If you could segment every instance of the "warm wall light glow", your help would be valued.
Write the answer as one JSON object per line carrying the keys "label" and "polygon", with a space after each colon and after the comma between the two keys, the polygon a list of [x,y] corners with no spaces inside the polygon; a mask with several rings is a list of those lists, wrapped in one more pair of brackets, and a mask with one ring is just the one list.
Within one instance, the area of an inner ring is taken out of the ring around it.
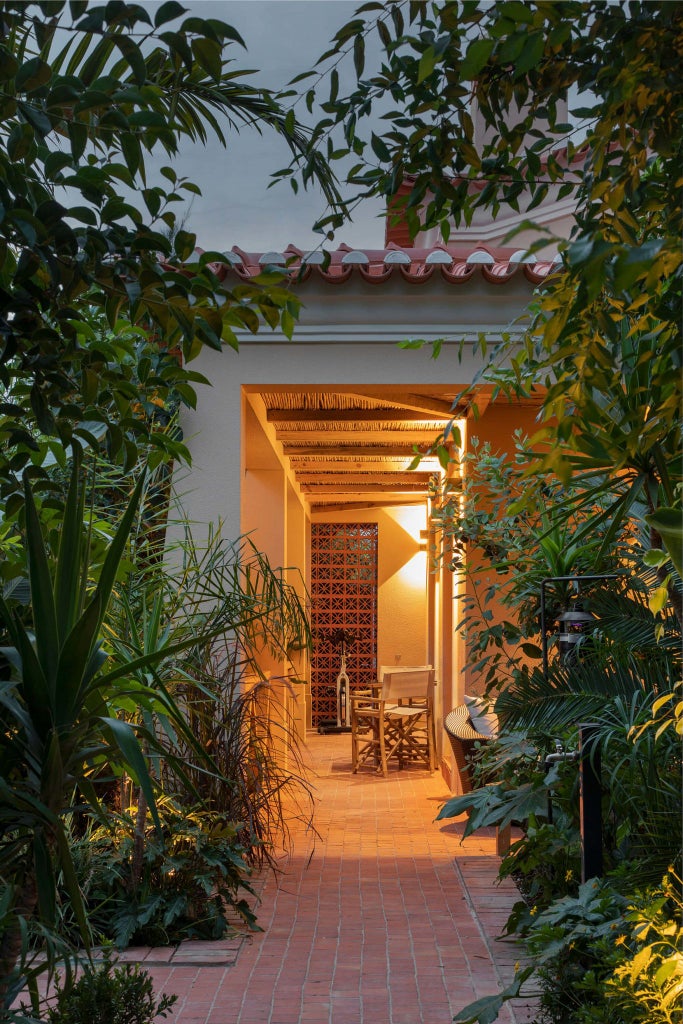
{"label": "warm wall light glow", "polygon": [[426,589],[427,569],[427,552],[420,550],[415,553],[402,567],[397,574],[397,578],[403,586],[424,591]]}
{"label": "warm wall light glow", "polygon": [[419,544],[421,540],[421,535],[425,530],[427,524],[426,519],[427,514],[426,505],[418,505],[414,506],[407,506],[394,508],[389,510],[389,514],[414,541]]}

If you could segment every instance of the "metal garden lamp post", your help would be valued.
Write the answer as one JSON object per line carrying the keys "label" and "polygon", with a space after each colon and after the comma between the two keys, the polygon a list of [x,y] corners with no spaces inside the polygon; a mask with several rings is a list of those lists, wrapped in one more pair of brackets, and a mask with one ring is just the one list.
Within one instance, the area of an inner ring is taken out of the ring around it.
{"label": "metal garden lamp post", "polygon": [[[580,723],[579,728],[579,743],[578,758],[580,781],[580,817],[582,882],[601,875],[603,862],[602,851],[601,780],[600,750],[594,742],[597,728],[593,723]],[[569,666],[576,660],[579,645],[597,619],[589,612],[577,608],[564,610],[557,617],[559,628],[558,646],[560,659]],[[613,574],[551,577],[541,581],[540,610],[544,678],[548,677],[548,648],[545,587],[550,583],[574,583],[578,595],[580,583],[618,578]],[[545,760],[573,760],[577,755],[561,753],[551,756]]]}

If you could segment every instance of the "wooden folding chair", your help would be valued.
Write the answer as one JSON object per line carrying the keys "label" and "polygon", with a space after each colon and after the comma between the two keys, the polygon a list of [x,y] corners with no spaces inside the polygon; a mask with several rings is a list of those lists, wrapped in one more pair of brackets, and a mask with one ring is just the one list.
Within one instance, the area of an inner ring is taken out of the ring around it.
{"label": "wooden folding chair", "polygon": [[397,758],[400,768],[412,763],[424,763],[430,771],[434,770],[433,690],[434,686],[434,671],[430,668],[402,668],[384,672],[382,682],[373,690],[354,694],[351,699],[352,769],[356,773],[359,767],[371,760],[376,770],[387,776],[387,761],[393,756]]}

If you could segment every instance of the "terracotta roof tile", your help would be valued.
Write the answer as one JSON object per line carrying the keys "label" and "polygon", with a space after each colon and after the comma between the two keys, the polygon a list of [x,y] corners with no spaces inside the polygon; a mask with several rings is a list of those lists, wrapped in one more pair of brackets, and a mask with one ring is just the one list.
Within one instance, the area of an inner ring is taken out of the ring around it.
{"label": "terracotta roof tile", "polygon": [[285,269],[298,280],[305,280],[314,275],[331,284],[344,284],[355,275],[373,284],[380,284],[397,275],[409,283],[420,284],[437,274],[450,284],[463,284],[479,276],[493,284],[503,284],[520,274],[533,284],[539,284],[562,266],[559,255],[552,260],[539,260],[511,247],[497,247],[475,242],[468,247],[439,245],[431,248],[400,246],[392,241],[383,249],[352,248],[345,244],[325,254],[318,250],[308,252],[291,244],[282,252],[248,252],[236,246],[225,254],[225,262],[209,264],[221,282],[231,275],[245,280],[257,276],[267,264]]}

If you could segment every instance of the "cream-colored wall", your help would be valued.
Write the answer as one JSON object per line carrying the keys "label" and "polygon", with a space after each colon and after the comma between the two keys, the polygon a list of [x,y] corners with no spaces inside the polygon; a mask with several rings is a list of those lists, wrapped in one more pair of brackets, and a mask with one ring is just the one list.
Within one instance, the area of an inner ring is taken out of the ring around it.
{"label": "cream-colored wall", "polygon": [[316,513],[312,518],[312,522],[357,522],[378,523],[378,625],[377,665],[403,664],[426,664],[428,653],[427,610],[427,553],[420,550],[420,531],[426,529],[426,506],[418,505],[353,512],[338,512]]}
{"label": "cream-colored wall", "polygon": [[[537,427],[536,421],[537,407],[502,401],[488,407],[479,421],[470,424],[468,445],[471,451],[473,439],[477,438],[480,446],[489,441],[493,453],[514,453],[514,435],[517,429],[529,435],[533,434]],[[464,670],[457,675],[457,703],[461,702],[464,693],[475,694],[482,692],[483,684],[481,678],[473,670],[473,664],[468,659],[461,637],[459,642],[460,662]],[[484,556],[469,552],[469,568],[482,568],[482,572],[477,575],[477,584],[483,587],[495,586],[499,583],[494,572],[488,573]],[[509,613],[494,600],[487,606],[493,615],[491,625],[509,617]],[[467,577],[464,588],[470,599],[474,594],[474,584],[471,578]]]}
{"label": "cream-colored wall", "polygon": [[[276,452],[255,393],[263,386],[328,387],[378,384],[410,387],[420,383],[457,388],[470,383],[482,365],[472,343],[481,329],[494,342],[528,303],[533,289],[521,273],[501,287],[476,276],[460,287],[445,283],[438,272],[423,284],[407,286],[398,276],[381,285],[367,283],[357,276],[339,287],[312,277],[298,289],[305,305],[292,342],[266,328],[257,336],[241,335],[239,353],[204,350],[191,367],[203,373],[213,386],[199,387],[197,409],[183,411],[182,426],[193,460],[191,471],[175,481],[198,537],[208,524],[222,519],[224,536],[231,540],[248,530],[254,543],[278,566],[299,565],[306,574],[307,516],[304,503]],[[378,664],[415,664],[434,663],[439,682],[437,705],[449,710],[461,688],[454,624],[451,575],[428,579],[425,553],[419,551],[419,531],[426,528],[424,508],[419,529],[413,525],[414,506],[402,506],[374,512],[328,513],[328,518],[379,522]],[[506,427],[488,410],[476,427],[481,437],[489,428],[510,438],[520,418],[506,414]],[[400,350],[397,343],[410,337],[444,341],[440,357],[433,360],[431,348]],[[272,665],[274,675],[282,673],[283,666]]]}
{"label": "cream-colored wall", "polygon": [[[406,285],[399,275],[378,286],[354,277],[343,285],[331,285],[314,276],[297,289],[304,305],[291,343],[279,332],[263,328],[257,336],[241,333],[239,353],[206,349],[189,365],[209,378],[211,387],[198,386],[198,408],[182,410],[182,428],[193,459],[191,471],[182,475],[177,484],[191,519],[200,524],[223,519],[227,538],[234,539],[248,523],[241,515],[247,437],[242,428],[242,388],[284,384],[317,387],[360,384],[426,384],[462,386],[469,384],[481,367],[481,359],[475,354],[473,343],[480,331],[486,332],[494,343],[531,300],[532,288],[520,272],[503,286],[493,285],[477,275],[462,286],[446,284],[438,273],[421,284]],[[444,341],[439,359],[433,359],[431,348],[400,350],[397,344],[409,337]]]}
{"label": "cream-colored wall", "polygon": [[[308,574],[307,540],[309,521],[302,503],[291,482],[286,482],[286,516],[284,568],[286,582],[293,587],[303,604],[307,604],[307,594],[306,581]],[[300,739],[304,739],[306,729],[311,727],[310,674],[309,658],[306,651],[289,651],[290,666],[292,678],[292,711],[297,733]]]}
{"label": "cream-colored wall", "polygon": [[242,472],[240,533],[249,532],[260,550],[267,555],[273,566],[283,566],[285,557],[286,483],[284,471],[266,438],[249,403],[244,401],[244,412],[242,434],[245,440]]}

